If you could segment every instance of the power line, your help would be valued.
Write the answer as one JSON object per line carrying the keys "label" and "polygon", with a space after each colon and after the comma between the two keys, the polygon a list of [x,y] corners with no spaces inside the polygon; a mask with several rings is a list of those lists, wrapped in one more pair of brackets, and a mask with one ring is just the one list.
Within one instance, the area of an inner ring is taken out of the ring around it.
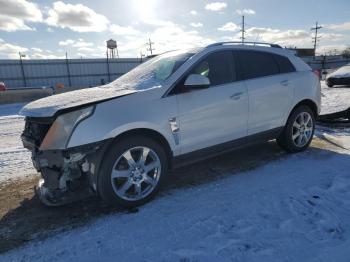
{"label": "power line", "polygon": [[156,50],[151,46],[154,45],[154,41],[153,43],[149,37],[149,42],[147,43],[146,44],[150,47],[146,50],[151,52],[150,53],[152,56],[153,54],[153,50]]}
{"label": "power line", "polygon": [[316,22],[316,26],[310,29],[313,31],[315,31],[315,36],[312,38],[314,42],[314,49],[315,55],[316,57],[317,44],[319,40],[321,37],[318,36],[318,31],[324,27],[318,25],[318,22]]}

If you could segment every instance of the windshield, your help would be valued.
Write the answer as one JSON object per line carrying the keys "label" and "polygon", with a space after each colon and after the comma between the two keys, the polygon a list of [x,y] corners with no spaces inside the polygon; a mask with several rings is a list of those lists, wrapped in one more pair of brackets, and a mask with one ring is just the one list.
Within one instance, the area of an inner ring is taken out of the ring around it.
{"label": "windshield", "polygon": [[144,63],[138,66],[126,74],[122,76],[113,82],[112,81],[112,85],[117,85],[127,89],[143,90],[151,87],[160,86],[185,62],[192,56],[194,55],[194,50],[189,50],[185,51],[181,51],[173,51],[163,54],[151,59]]}

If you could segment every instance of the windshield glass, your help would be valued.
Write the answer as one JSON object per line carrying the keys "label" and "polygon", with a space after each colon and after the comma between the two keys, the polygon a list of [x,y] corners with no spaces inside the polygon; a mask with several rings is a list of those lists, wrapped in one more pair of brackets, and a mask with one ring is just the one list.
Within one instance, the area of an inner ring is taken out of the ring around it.
{"label": "windshield glass", "polygon": [[192,56],[194,55],[194,50],[189,50],[185,51],[173,51],[157,56],[138,66],[126,74],[122,76],[113,82],[112,81],[112,85],[117,85],[127,89],[132,89],[141,90],[157,86],[161,86],[164,82],[167,79],[185,62]]}

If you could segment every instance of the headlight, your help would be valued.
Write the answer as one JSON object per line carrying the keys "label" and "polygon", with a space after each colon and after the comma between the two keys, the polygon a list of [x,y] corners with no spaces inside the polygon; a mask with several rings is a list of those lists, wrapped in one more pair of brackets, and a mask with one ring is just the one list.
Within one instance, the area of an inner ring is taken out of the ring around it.
{"label": "headlight", "polygon": [[43,141],[40,147],[40,150],[61,149],[65,149],[74,130],[77,125],[82,121],[92,115],[94,110],[94,106],[92,106],[61,115],[56,119],[50,128]]}

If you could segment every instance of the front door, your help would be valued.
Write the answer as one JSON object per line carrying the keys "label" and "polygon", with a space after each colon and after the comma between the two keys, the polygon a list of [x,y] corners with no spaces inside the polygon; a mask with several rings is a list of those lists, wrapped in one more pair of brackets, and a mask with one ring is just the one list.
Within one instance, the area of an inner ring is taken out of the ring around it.
{"label": "front door", "polygon": [[[181,151],[182,154],[220,144],[237,139],[246,137],[247,133],[248,105],[248,99],[247,90],[243,82],[236,82],[236,73],[233,58],[233,53],[229,50],[212,53],[201,59],[184,79],[190,74],[202,74],[209,78],[210,82],[210,87],[203,89],[193,89],[178,93],[177,96],[179,112],[178,118],[179,122]],[[181,88],[186,89],[186,87]]]}

